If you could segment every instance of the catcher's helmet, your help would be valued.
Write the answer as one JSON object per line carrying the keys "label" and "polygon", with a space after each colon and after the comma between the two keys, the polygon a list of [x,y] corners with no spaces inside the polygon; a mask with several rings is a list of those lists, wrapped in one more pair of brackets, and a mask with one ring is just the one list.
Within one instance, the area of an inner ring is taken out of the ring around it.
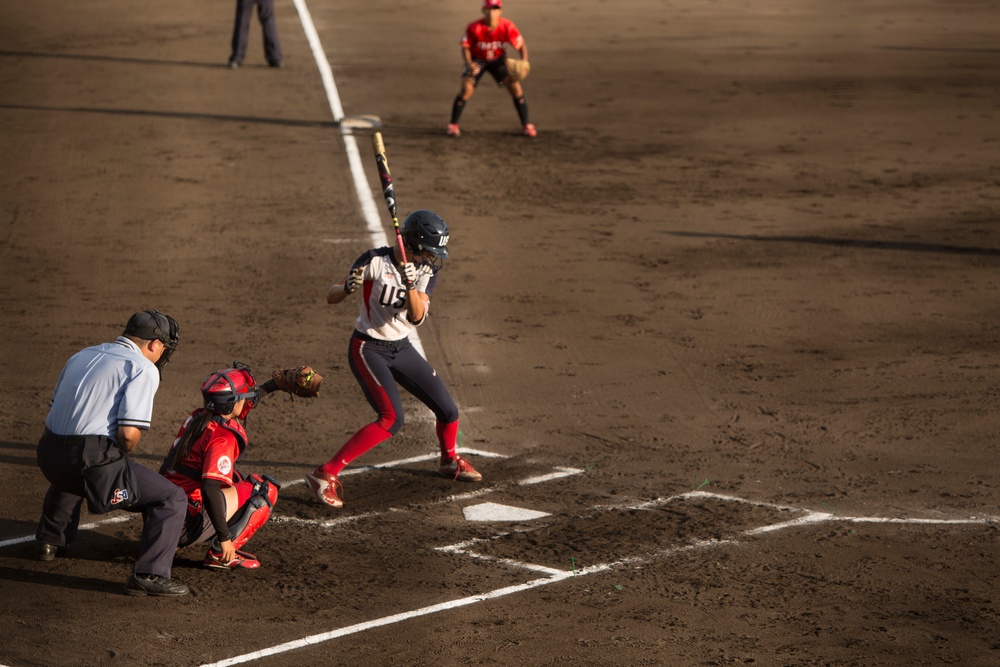
{"label": "catcher's helmet", "polygon": [[449,239],[449,231],[446,223],[439,215],[427,210],[418,210],[409,214],[403,224],[401,232],[407,249],[412,253],[421,252],[431,254],[436,260],[433,264],[440,265],[440,260],[448,258],[447,246]]}
{"label": "catcher's helmet", "polygon": [[205,409],[220,415],[230,414],[239,400],[246,399],[244,406],[237,418],[245,419],[249,412],[256,406],[259,399],[260,393],[250,369],[247,365],[234,361],[232,368],[218,370],[209,375],[204,381],[201,386]]}

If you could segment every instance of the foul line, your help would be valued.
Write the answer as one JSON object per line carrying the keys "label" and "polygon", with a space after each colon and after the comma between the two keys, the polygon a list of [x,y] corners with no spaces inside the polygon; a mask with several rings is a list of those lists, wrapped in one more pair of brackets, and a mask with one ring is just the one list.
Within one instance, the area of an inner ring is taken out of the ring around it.
{"label": "foul line", "polygon": [[649,509],[664,505],[672,501],[696,498],[706,498],[726,502],[736,502],[779,510],[803,512],[803,517],[742,531],[730,538],[700,540],[689,544],[668,548],[646,557],[630,557],[610,562],[568,571],[560,571],[550,567],[479,554],[467,548],[484,540],[473,540],[437,549],[444,552],[449,552],[526,569],[548,573],[546,577],[480,594],[412,610],[306,637],[217,662],[205,664],[201,667],[221,667],[239,664],[329,641],[337,638],[396,623],[502,597],[562,581],[574,577],[599,573],[626,566],[640,565],[677,554],[727,545],[739,544],[741,538],[748,538],[794,527],[831,521],[874,523],[955,525],[972,524],[990,525],[998,521],[999,517],[959,519],[908,519],[904,518],[840,516],[772,503],[752,501],[737,497],[705,492],[694,491],[636,504],[623,504],[617,507],[597,506],[591,509]]}
{"label": "foul line", "polygon": [[[373,194],[366,177],[357,142],[350,128],[339,124],[344,117],[344,113],[330,65],[313,22],[305,0],[293,0],[307,39],[321,76],[330,108],[343,136],[345,149],[361,209],[373,247],[383,247],[389,244],[388,238],[381,221]],[[411,342],[422,355],[426,357],[420,338],[416,331],[412,331],[409,336]]]}

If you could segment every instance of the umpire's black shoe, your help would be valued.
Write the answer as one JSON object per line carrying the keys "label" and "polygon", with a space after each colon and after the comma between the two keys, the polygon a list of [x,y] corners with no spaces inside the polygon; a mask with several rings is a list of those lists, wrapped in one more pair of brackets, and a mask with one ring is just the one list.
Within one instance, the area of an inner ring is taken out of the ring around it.
{"label": "umpire's black shoe", "polygon": [[59,548],[55,545],[43,542],[37,542],[36,556],[39,561],[51,561],[55,559]]}
{"label": "umpire's black shoe", "polygon": [[133,573],[127,580],[124,593],[131,595],[176,596],[181,596],[189,593],[189,587],[181,582],[150,574],[139,574]]}

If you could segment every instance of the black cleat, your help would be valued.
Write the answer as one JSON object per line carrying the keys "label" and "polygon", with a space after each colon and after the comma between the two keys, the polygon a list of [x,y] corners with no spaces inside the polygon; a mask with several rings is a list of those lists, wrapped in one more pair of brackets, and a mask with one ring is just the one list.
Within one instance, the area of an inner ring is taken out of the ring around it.
{"label": "black cleat", "polygon": [[60,547],[55,545],[43,542],[37,542],[36,556],[39,561],[50,561],[54,560]]}
{"label": "black cleat", "polygon": [[127,580],[124,592],[128,595],[177,596],[182,596],[189,593],[189,587],[183,583],[151,574],[147,575],[133,573]]}

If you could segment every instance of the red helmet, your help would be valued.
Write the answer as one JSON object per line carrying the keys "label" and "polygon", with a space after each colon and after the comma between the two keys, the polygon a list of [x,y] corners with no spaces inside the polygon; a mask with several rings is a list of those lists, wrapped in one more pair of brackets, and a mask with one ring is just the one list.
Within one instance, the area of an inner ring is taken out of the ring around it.
{"label": "red helmet", "polygon": [[245,419],[247,415],[257,404],[260,394],[250,369],[247,365],[234,361],[233,367],[216,371],[208,376],[201,385],[201,390],[204,400],[204,408],[219,415],[228,414],[232,412],[237,402],[242,399],[246,400],[243,408],[237,418]]}

